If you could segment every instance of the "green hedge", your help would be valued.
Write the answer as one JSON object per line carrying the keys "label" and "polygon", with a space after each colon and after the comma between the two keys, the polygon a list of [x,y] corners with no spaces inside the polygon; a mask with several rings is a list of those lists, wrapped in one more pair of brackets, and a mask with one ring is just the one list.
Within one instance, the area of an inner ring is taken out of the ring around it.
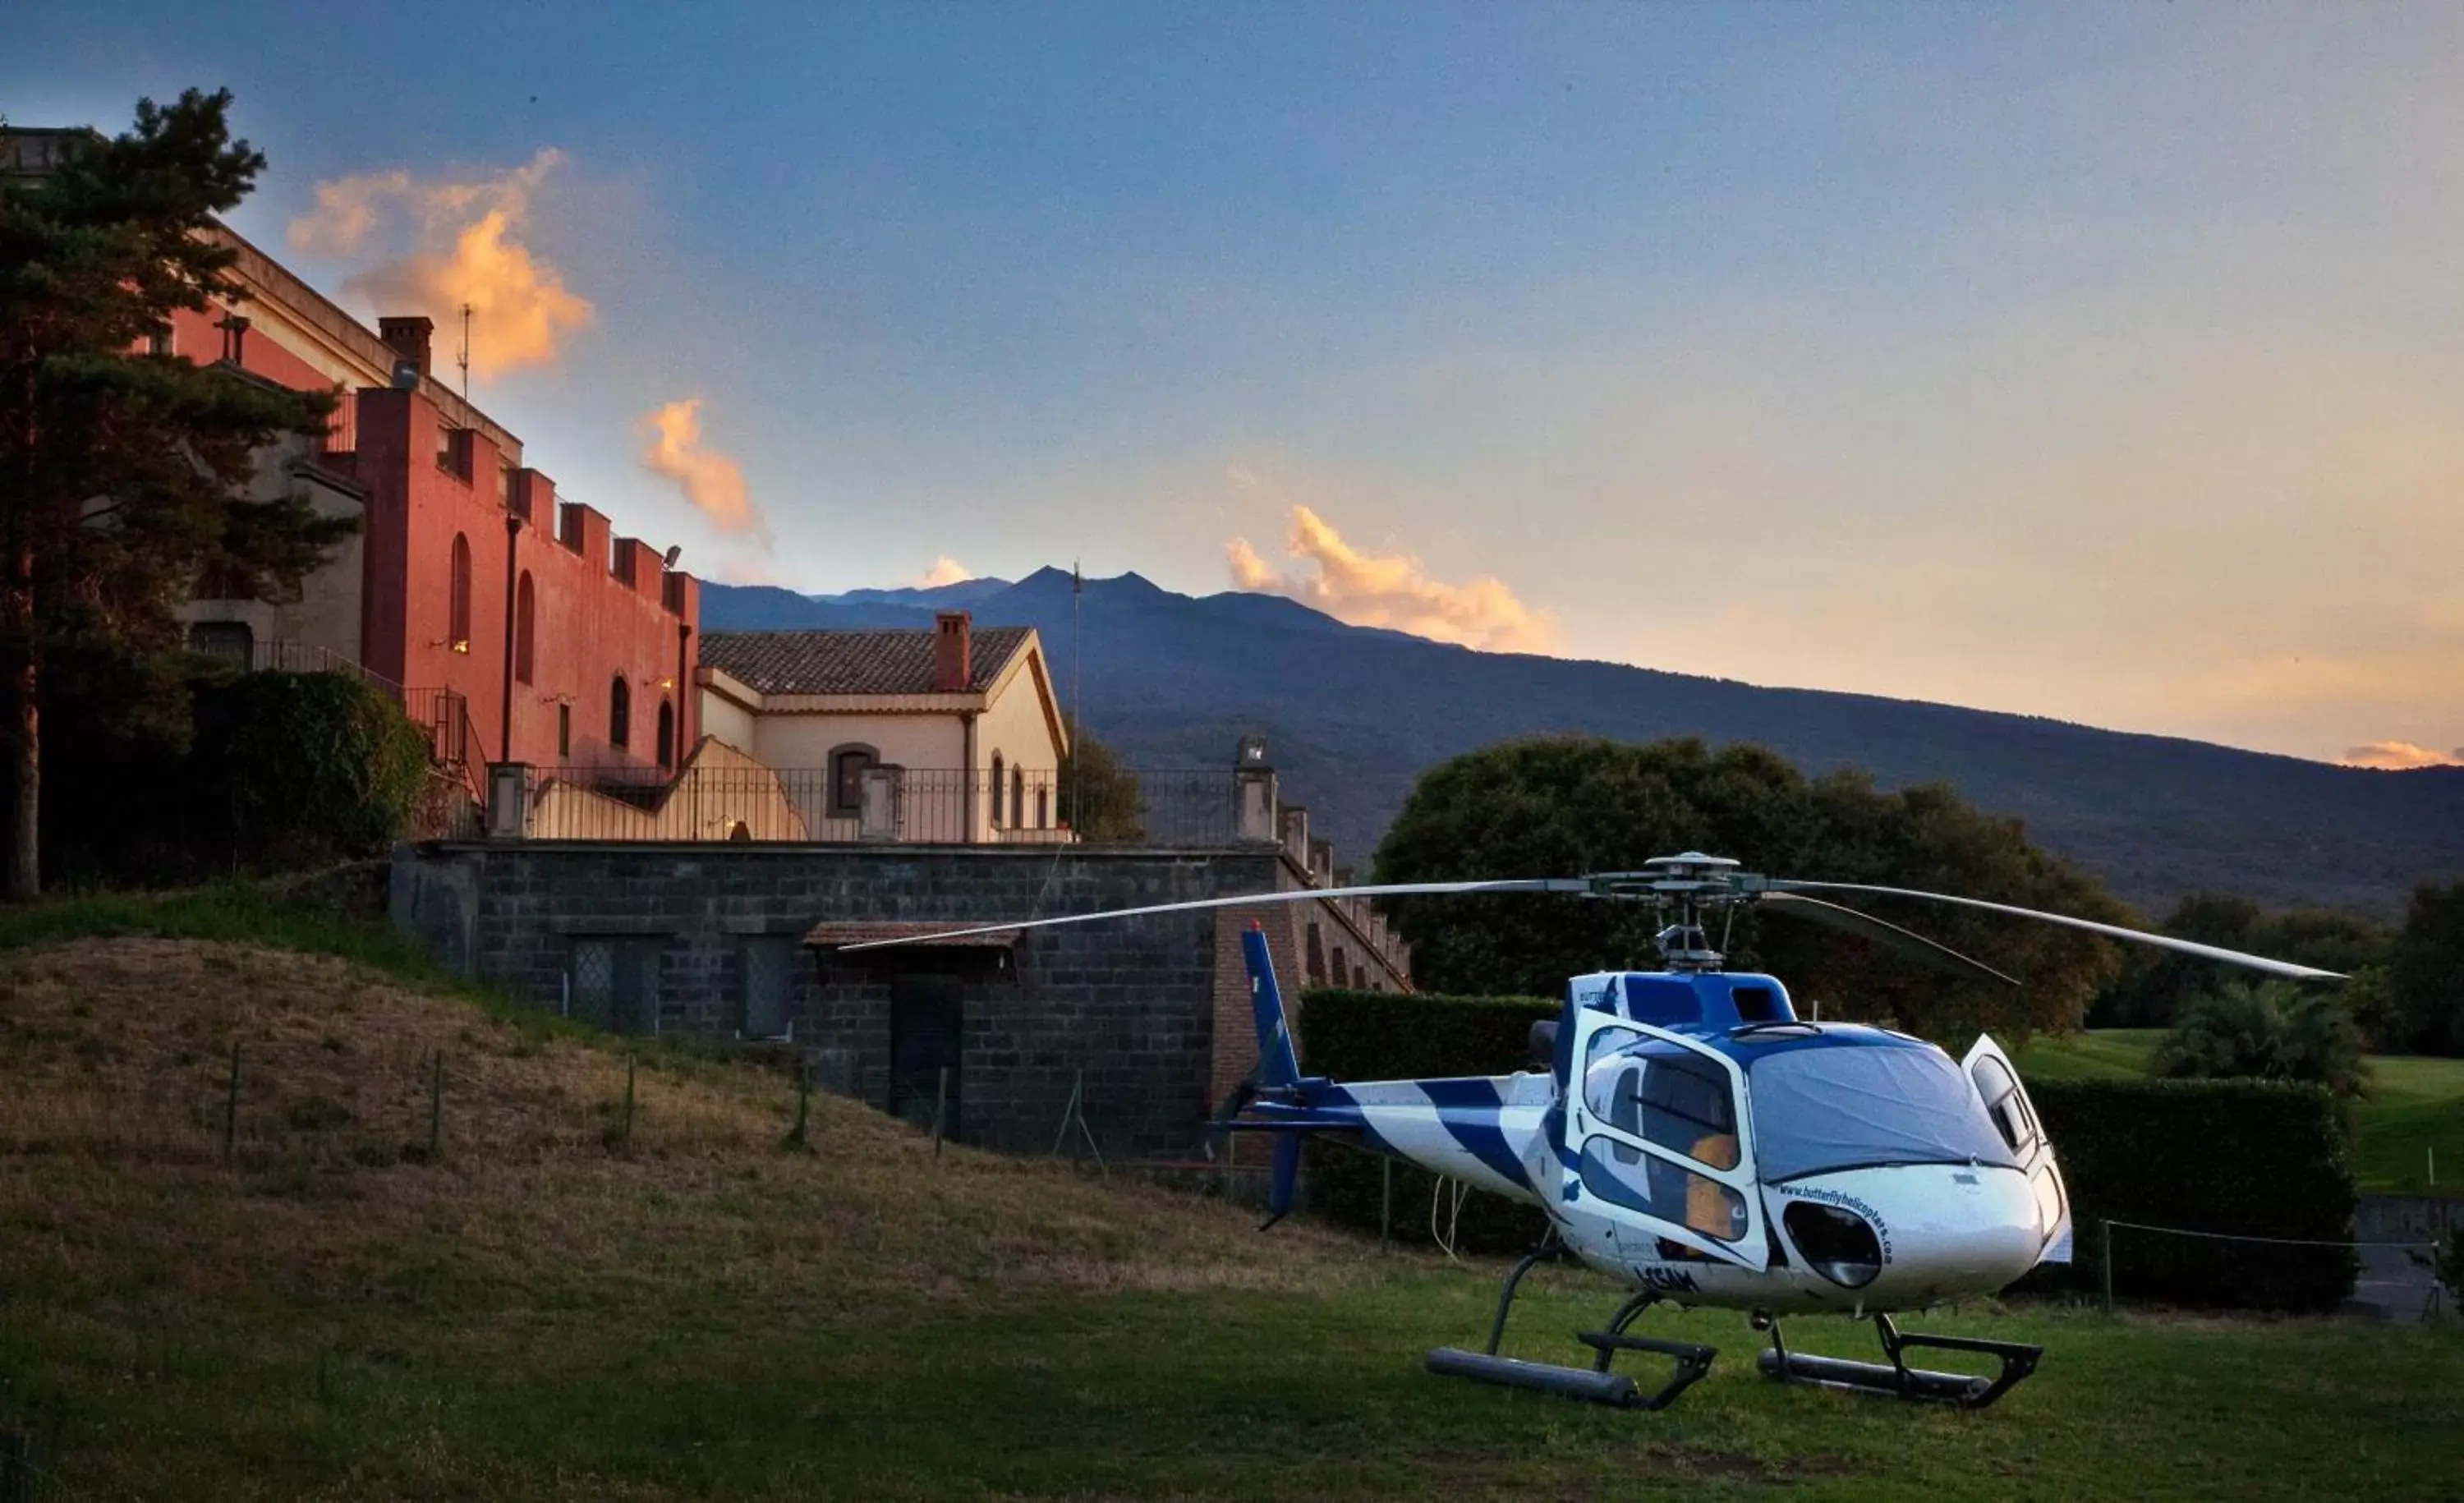
{"label": "green hedge", "polygon": [[[2331,1241],[2347,1238],[2356,1197],[2347,1138],[2332,1098],[2321,1088],[2248,1080],[2035,1082],[2028,1088],[2059,1156],[2074,1206],[2075,1262],[2039,1271],[2026,1287],[2096,1289],[2101,1276],[2101,1224],[2104,1219],[2215,1232]],[[1349,1081],[1501,1073],[1529,1067],[1528,1033],[1532,1021],[1559,1016],[1560,1003],[1538,998],[1412,996],[1322,988],[1304,994],[1298,1019],[1302,1064],[1309,1072]],[[2349,1293],[2355,1266],[2348,1250],[2211,1242],[2125,1231],[2116,1237],[2114,1266],[2117,1293],[2181,1303],[2300,1310],[2332,1308]],[[1383,1159],[1338,1144],[1312,1139],[1306,1165],[1309,1205],[1338,1224],[1375,1232],[1380,1226]],[[1475,1190],[1464,1200],[1456,1235],[1463,1250],[1521,1251],[1534,1245],[1545,1226],[1539,1210]],[[1401,1241],[1428,1243],[1435,1176],[1397,1161],[1393,1169],[1392,1231]]]}
{"label": "green hedge", "polygon": [[[2068,1270],[2040,1269],[2031,1287],[2096,1289],[2101,1278],[2102,1221],[2224,1233],[2336,1242],[2348,1239],[2356,1197],[2348,1137],[2332,1096],[2319,1086],[2243,1080],[2035,1082],[2027,1088],[2059,1158],[2074,1205],[2075,1260]],[[2219,1242],[2124,1229],[2114,1236],[2113,1277],[2117,1293],[2175,1303],[2296,1310],[2331,1310],[2351,1293],[2356,1265],[2350,1249]]]}
{"label": "green hedge", "polygon": [[[1540,998],[1407,995],[1328,988],[1305,992],[1298,1014],[1298,1039],[1303,1069],[1342,1082],[1496,1074],[1529,1068],[1529,1030],[1533,1020],[1557,1018],[1562,1004]],[[1379,1230],[1385,1159],[1340,1144],[1313,1138],[1307,1149],[1305,1182],[1309,1208],[1342,1225],[1373,1232]],[[1539,1209],[1475,1189],[1463,1201],[1458,1218],[1451,1216],[1452,1189],[1439,1205],[1441,1228],[1451,1223],[1458,1248],[1464,1251],[1517,1252],[1530,1249],[1546,1228]],[[1393,1166],[1392,1232],[1398,1240],[1428,1244],[1436,1176],[1398,1160]]]}

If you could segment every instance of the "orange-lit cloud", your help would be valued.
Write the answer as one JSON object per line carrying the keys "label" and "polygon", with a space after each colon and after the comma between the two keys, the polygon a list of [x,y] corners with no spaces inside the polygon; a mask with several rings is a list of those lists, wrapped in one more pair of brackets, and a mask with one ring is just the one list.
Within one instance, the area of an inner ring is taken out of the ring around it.
{"label": "orange-lit cloud", "polygon": [[767,541],[768,526],[751,501],[740,467],[730,457],[703,446],[700,422],[701,398],[668,403],[642,420],[648,438],[640,460],[648,469],[677,481],[686,498],[722,533],[751,536]]}
{"label": "orange-lit cloud", "polygon": [[1528,607],[1499,579],[1485,575],[1456,585],[1429,578],[1419,560],[1406,554],[1370,554],[1355,548],[1308,506],[1293,505],[1287,552],[1313,567],[1282,574],[1266,563],[1244,538],[1234,538],[1226,546],[1227,563],[1238,589],[1283,594],[1351,624],[1393,629],[1438,640],[1494,651],[1550,652],[1560,641],[1552,614]]}
{"label": "orange-lit cloud", "polygon": [[2443,754],[2407,741],[2389,740],[2367,743],[2347,749],[2341,760],[2344,765],[2381,770],[2397,771],[2437,766],[2464,765],[2464,747],[2450,754]]}
{"label": "orange-lit cloud", "polygon": [[976,578],[975,573],[954,558],[943,555],[936,557],[930,568],[913,582],[913,587],[930,588],[962,583]]}
{"label": "orange-lit cloud", "polygon": [[593,322],[592,304],[566,287],[555,267],[535,255],[521,238],[532,206],[548,174],[566,161],[561,151],[543,147],[528,164],[488,177],[427,182],[399,169],[333,179],[317,185],[318,207],[289,225],[289,242],[297,251],[338,256],[385,254],[387,259],[346,279],[344,290],[386,314],[420,313],[436,320],[440,350],[458,350],[462,308],[471,308],[471,370],[483,381],[525,366],[552,363],[565,338]]}

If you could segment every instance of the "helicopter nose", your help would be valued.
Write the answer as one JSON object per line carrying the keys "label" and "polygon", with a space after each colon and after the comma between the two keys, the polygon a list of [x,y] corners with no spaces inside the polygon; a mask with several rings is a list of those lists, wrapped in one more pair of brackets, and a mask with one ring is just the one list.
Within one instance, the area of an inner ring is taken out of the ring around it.
{"label": "helicopter nose", "polygon": [[[1815,1270],[1869,1305],[1897,1308],[2001,1290],[2028,1271],[2038,1259],[2043,1240],[2035,1198],[2023,1172],[1986,1165],[1920,1164],[1878,1167],[1807,1178],[1776,1188],[1780,1219],[1799,1250]],[[1856,1224],[1872,1228],[1870,1241]]]}

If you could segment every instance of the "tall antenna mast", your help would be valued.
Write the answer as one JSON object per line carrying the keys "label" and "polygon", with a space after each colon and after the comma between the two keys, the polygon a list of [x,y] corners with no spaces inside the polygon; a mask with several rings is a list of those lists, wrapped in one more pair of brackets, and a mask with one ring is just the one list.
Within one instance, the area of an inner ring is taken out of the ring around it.
{"label": "tall antenna mast", "polygon": [[1079,560],[1073,559],[1072,581],[1070,721],[1070,748],[1069,793],[1073,834],[1082,839],[1086,814],[1082,805],[1083,753],[1080,743],[1083,736],[1083,708],[1080,696],[1080,600],[1083,593],[1083,576]]}
{"label": "tall antenna mast", "polygon": [[473,305],[467,301],[461,305],[462,338],[457,362],[461,375],[461,395],[465,405],[464,420],[467,426],[469,419],[469,394]]}

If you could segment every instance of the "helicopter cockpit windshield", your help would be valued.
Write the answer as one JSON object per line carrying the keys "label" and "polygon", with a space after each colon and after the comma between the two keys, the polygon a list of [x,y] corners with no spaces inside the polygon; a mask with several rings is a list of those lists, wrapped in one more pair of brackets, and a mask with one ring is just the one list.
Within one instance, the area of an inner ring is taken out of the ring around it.
{"label": "helicopter cockpit windshield", "polygon": [[1825,1172],[1897,1164],[1966,1162],[2012,1168],[2021,1167],[1958,1065],[1932,1049],[1903,1045],[1801,1047],[1763,1054],[1749,1066],[1753,1133],[1760,1179],[1771,1183]]}

